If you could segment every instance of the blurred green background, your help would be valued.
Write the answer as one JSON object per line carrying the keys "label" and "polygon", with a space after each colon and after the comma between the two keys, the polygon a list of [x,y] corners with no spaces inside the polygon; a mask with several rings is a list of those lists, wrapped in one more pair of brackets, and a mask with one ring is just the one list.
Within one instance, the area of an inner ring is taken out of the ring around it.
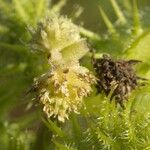
{"label": "blurred green background", "polygon": [[[33,27],[48,13],[58,13],[61,15],[65,15],[72,19],[73,22],[81,27],[81,35],[87,38],[92,47],[96,49],[96,52],[103,53],[108,53],[117,58],[131,58],[140,59],[144,62],[137,69],[139,74],[148,78],[150,77],[150,36],[149,32],[150,22],[150,0],[137,0],[138,10],[132,6],[135,0],[117,0],[120,11],[124,15],[125,21],[118,17],[113,6],[112,5],[111,0],[0,0],[0,150],[28,150],[32,149],[39,150],[55,150],[55,144],[58,146],[58,149],[64,149],[60,145],[50,141],[52,134],[44,124],[41,118],[41,113],[32,98],[32,94],[26,96],[26,93],[32,85],[34,78],[42,74],[47,68],[46,62],[44,60],[42,54],[32,52],[29,46],[30,35],[27,28]],[[89,55],[88,55],[80,62],[87,67],[91,68]],[[150,87],[148,86],[142,91],[149,94],[148,99],[150,99],[150,95],[149,93]],[[97,101],[94,100],[89,106],[96,105]],[[109,21],[105,21],[109,18]],[[142,30],[142,35],[140,32]]]}

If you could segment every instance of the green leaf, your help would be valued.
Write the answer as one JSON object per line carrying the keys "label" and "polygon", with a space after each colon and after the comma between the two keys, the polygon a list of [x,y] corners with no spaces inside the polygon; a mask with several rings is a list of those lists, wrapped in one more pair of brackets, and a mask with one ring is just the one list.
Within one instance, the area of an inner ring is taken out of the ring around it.
{"label": "green leaf", "polygon": [[137,4],[137,0],[133,0],[133,26],[134,24],[133,29],[134,27],[133,34],[135,34],[137,36],[141,34],[143,31],[141,27],[140,17],[139,16],[139,12]]}
{"label": "green leaf", "polygon": [[149,31],[144,33],[140,36],[140,37],[136,39],[134,43],[132,44],[130,48],[125,51],[125,57],[129,59],[135,59],[140,60],[144,62],[150,63],[149,61],[150,59],[150,43],[149,45],[150,41],[150,33]]}
{"label": "green leaf", "polygon": [[63,59],[64,57],[65,62],[71,62],[76,61],[83,57],[89,50],[89,49],[85,40],[85,39],[82,40],[72,44],[65,48],[61,51],[62,55]]}
{"label": "green leaf", "polygon": [[116,33],[116,30],[113,24],[109,18],[108,17],[104,10],[103,11],[102,7],[99,6],[99,8],[100,12],[105,24],[106,24],[107,27],[109,32],[112,33]]}
{"label": "green leaf", "polygon": [[53,141],[55,144],[58,149],[59,147],[59,150],[76,150],[72,148],[68,148],[66,145],[56,142],[57,141]]}
{"label": "green leaf", "polygon": [[43,15],[47,7],[48,3],[48,1],[46,0],[38,0],[40,1],[36,2],[36,12],[35,10],[36,17],[36,21],[40,21],[39,20]]}
{"label": "green leaf", "polygon": [[127,21],[125,17],[118,4],[116,0],[110,0],[111,3],[118,18],[121,23],[121,24],[125,24]]}
{"label": "green leaf", "polygon": [[44,123],[50,130],[51,131],[60,137],[65,137],[66,136],[64,132],[61,128],[57,126],[55,122],[51,121],[50,118],[47,122],[43,117],[42,120]]}
{"label": "green leaf", "polygon": [[29,17],[23,6],[21,2],[21,0],[13,0],[13,4],[15,9],[17,10],[15,11],[19,14],[17,15],[21,17],[20,18],[23,22],[28,23],[29,19]]}

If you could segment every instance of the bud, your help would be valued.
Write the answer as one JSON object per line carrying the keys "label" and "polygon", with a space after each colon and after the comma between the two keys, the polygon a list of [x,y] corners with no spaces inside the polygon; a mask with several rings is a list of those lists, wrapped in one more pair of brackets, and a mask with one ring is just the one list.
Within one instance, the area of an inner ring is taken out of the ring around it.
{"label": "bud", "polygon": [[60,64],[69,63],[72,61],[77,61],[87,53],[89,49],[88,48],[85,39],[81,38],[80,35],[78,27],[74,24],[69,19],[65,17],[61,17],[54,15],[50,17],[48,17],[38,24],[36,29],[35,30],[31,30],[32,37],[31,44],[32,49],[42,51],[47,55],[50,62],[56,65]]}

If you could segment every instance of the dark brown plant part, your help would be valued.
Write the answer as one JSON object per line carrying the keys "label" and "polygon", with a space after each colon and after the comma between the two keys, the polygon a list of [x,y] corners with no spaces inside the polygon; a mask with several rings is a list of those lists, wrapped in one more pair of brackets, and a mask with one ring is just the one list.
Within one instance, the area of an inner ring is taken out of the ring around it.
{"label": "dark brown plant part", "polygon": [[140,80],[147,80],[143,78],[137,76],[133,67],[134,67],[134,65],[142,61],[136,60],[114,60],[108,55],[103,55],[103,57],[97,59],[93,57],[93,65],[98,79],[97,84],[97,88],[98,92],[104,92],[106,96],[110,95],[110,101],[115,100],[116,104],[121,104],[119,105],[123,108],[125,108],[124,103],[125,100],[128,100],[128,96],[130,95],[131,91],[135,89],[140,83],[137,82]]}

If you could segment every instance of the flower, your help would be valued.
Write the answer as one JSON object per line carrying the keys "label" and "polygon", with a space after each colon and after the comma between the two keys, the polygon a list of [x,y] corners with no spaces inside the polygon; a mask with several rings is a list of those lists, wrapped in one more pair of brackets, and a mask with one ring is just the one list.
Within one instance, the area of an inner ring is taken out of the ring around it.
{"label": "flower", "polygon": [[70,113],[73,112],[78,113],[83,103],[83,98],[89,95],[92,90],[91,84],[95,83],[95,78],[89,71],[89,70],[79,65],[79,59],[83,57],[89,50],[86,40],[80,37],[79,30],[77,26],[73,24],[70,20],[64,17],[60,17],[55,15],[55,16],[48,17],[38,24],[37,29],[32,32],[32,38],[31,42],[32,48],[36,49],[40,49],[42,51],[47,55],[48,61],[50,65],[50,71],[44,74],[40,77],[36,79],[34,83],[34,87],[37,97],[38,101],[43,105],[43,110],[48,117],[52,117],[56,118],[60,121],[64,122],[68,118]]}
{"label": "flower", "polygon": [[37,94],[37,98],[43,106],[43,111],[48,115],[46,116],[51,117],[58,118],[58,120],[64,122],[66,118],[67,120],[69,115],[72,112],[78,113],[78,112],[81,107],[83,103],[83,97],[89,96],[87,95],[92,91],[91,84],[95,83],[95,79],[94,77],[86,68],[79,66],[73,66],[70,68],[59,68],[55,70],[51,70],[51,71],[43,75],[39,78],[35,80],[34,87]]}
{"label": "flower", "polygon": [[85,39],[80,37],[80,35],[79,30],[77,26],[71,22],[71,20],[66,17],[62,17],[55,15],[51,15],[53,16],[48,17],[42,21],[38,24],[36,29],[35,30],[31,30],[32,37],[31,41],[31,45],[32,49],[39,50],[43,51],[47,56],[49,60],[49,62],[53,64],[54,65],[58,65],[63,64],[67,62],[77,61],[78,60],[85,55],[88,51],[89,50],[86,42]]}

